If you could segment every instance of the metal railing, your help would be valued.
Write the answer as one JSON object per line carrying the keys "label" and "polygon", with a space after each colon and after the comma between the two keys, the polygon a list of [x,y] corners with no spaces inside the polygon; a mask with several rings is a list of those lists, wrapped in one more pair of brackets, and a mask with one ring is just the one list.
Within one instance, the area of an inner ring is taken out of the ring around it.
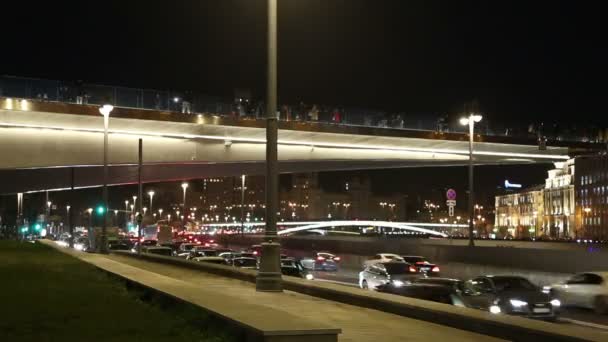
{"label": "metal railing", "polygon": [[[237,101],[190,91],[160,90],[101,85],[85,83],[80,81],[64,81],[8,76],[0,76],[0,96],[46,101],[80,104],[92,104],[96,105],[109,104],[119,107],[166,111],[180,113],[210,113],[221,116],[229,116],[253,118],[264,118],[264,104],[253,104],[247,101]],[[302,105],[288,106],[284,105],[280,107],[279,119],[283,121],[308,121],[349,126],[387,128],[449,133],[466,133],[466,127],[460,125],[456,122],[448,122],[445,115],[432,114],[426,115],[389,114],[379,111],[351,108],[337,110],[335,106],[320,106]],[[528,127],[510,127],[493,122],[491,126],[486,120],[476,127],[476,132],[490,136],[536,139],[540,135],[536,132],[529,132]],[[608,137],[608,132],[596,132],[581,134],[580,132],[564,131],[542,134],[550,141],[593,142],[605,142]]]}

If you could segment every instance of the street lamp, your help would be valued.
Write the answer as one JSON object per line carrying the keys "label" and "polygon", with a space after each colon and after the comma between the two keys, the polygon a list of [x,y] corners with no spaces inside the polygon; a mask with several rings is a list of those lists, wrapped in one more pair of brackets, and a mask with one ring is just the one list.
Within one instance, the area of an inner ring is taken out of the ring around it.
{"label": "street lamp", "polygon": [[241,231],[241,235],[243,234],[244,230],[244,214],[245,210],[244,206],[245,196],[245,186],[246,176],[243,174],[241,177],[241,209],[241,228],[240,226]]}
{"label": "street lamp", "polygon": [[473,150],[474,136],[474,125],[482,120],[482,115],[476,115],[471,113],[469,117],[465,117],[460,119],[460,123],[465,126],[468,125],[469,127],[469,206],[469,246],[474,246],[473,234],[474,226],[474,183],[473,185],[474,177]]}
{"label": "street lamp", "polygon": [[136,201],[138,197],[136,196],[131,197],[133,198],[133,207],[137,206],[136,205]]}
{"label": "street lamp", "polygon": [[114,108],[111,104],[106,104],[99,108],[99,113],[103,116],[104,130],[104,138],[103,161],[103,197],[104,207],[103,222],[99,250],[100,253],[108,253],[107,244],[107,216],[106,212],[108,207],[108,190],[107,186],[108,182],[108,134],[109,118],[110,114]]}
{"label": "street lamp", "polygon": [[185,182],[181,184],[181,186],[183,190],[183,206],[185,212],[186,200],[186,192],[188,187],[188,183]]}
{"label": "street lamp", "polygon": [[67,204],[66,209],[66,216],[68,228],[69,235],[69,247],[72,248],[73,248],[73,229],[71,224],[70,213],[71,206]]}
{"label": "street lamp", "polygon": [[266,212],[265,241],[262,245],[262,251],[259,270],[256,279],[256,291],[282,292],[282,283],[280,263],[280,245],[277,241],[278,184],[277,139],[278,133],[277,110],[277,0],[268,0],[268,30],[267,49],[268,47],[267,94],[266,150]]}
{"label": "street lamp", "polygon": [[153,197],[155,193],[154,191],[149,191],[148,193],[150,200],[150,211],[154,210],[153,209]]}

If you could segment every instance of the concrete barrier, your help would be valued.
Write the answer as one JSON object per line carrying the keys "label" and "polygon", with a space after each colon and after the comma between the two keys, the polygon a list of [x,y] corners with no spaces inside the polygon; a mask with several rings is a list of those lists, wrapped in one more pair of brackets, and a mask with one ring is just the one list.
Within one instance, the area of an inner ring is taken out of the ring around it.
{"label": "concrete barrier", "polygon": [[[435,262],[444,264],[453,263],[481,265],[511,269],[546,272],[558,278],[565,274],[570,274],[579,272],[608,270],[608,245],[581,245],[569,243],[539,243],[515,241],[477,241],[477,247],[471,248],[463,244],[461,240],[438,239],[422,239],[362,237],[308,236],[290,236],[280,238],[282,248],[309,252],[325,250],[341,255],[357,255],[365,257],[383,252],[405,255],[422,255]],[[259,237],[236,237],[231,241],[231,245],[246,247],[259,242]]]}
{"label": "concrete barrier", "polygon": [[[334,284],[309,281],[291,277],[284,277],[283,284],[285,289],[337,302],[373,309],[440,324],[460,329],[505,339],[516,341],[602,341],[601,337],[579,327],[564,326],[512,316],[496,315],[477,310],[458,307],[400,296],[361,290]],[[255,282],[255,271],[237,269],[227,266],[188,261],[171,257],[144,254],[140,257],[145,260],[194,269],[213,274]],[[138,258],[136,254],[122,252],[117,254]]]}

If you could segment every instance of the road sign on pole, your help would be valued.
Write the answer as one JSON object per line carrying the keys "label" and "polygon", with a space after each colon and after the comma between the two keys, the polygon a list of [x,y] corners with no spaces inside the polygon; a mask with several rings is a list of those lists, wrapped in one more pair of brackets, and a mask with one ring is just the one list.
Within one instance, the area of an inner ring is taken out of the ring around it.
{"label": "road sign on pole", "polygon": [[447,199],[446,203],[448,207],[448,215],[451,217],[455,216],[454,215],[454,208],[456,205],[456,197],[457,195],[455,190],[453,189],[448,189],[446,193],[446,197]]}

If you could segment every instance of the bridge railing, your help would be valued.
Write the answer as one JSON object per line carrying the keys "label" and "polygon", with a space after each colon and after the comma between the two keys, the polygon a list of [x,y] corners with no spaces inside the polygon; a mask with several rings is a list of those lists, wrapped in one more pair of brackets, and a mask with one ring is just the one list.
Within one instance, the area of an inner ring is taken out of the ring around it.
{"label": "bridge railing", "polygon": [[[73,82],[9,76],[0,76],[0,97],[8,97],[78,104],[91,104],[100,105],[109,103],[118,107],[188,113],[211,113],[222,116],[260,118],[264,117],[264,108],[259,104],[252,104],[246,101],[236,102],[196,92],[121,87],[91,84],[78,81]],[[318,106],[316,111],[309,106],[305,109],[300,106],[280,106],[281,112],[279,118],[286,121],[311,121],[344,126],[377,127],[437,132],[465,133],[466,128],[456,124],[450,125],[442,120],[395,115],[388,117],[386,113],[354,109],[338,110],[339,118],[335,114],[335,107],[327,106]],[[537,138],[537,133],[529,133],[526,129],[514,130],[495,123],[490,127],[486,121],[476,129],[483,135],[533,139]],[[546,136],[551,140],[586,142],[599,142],[604,139],[596,137],[591,139],[570,132]]]}

